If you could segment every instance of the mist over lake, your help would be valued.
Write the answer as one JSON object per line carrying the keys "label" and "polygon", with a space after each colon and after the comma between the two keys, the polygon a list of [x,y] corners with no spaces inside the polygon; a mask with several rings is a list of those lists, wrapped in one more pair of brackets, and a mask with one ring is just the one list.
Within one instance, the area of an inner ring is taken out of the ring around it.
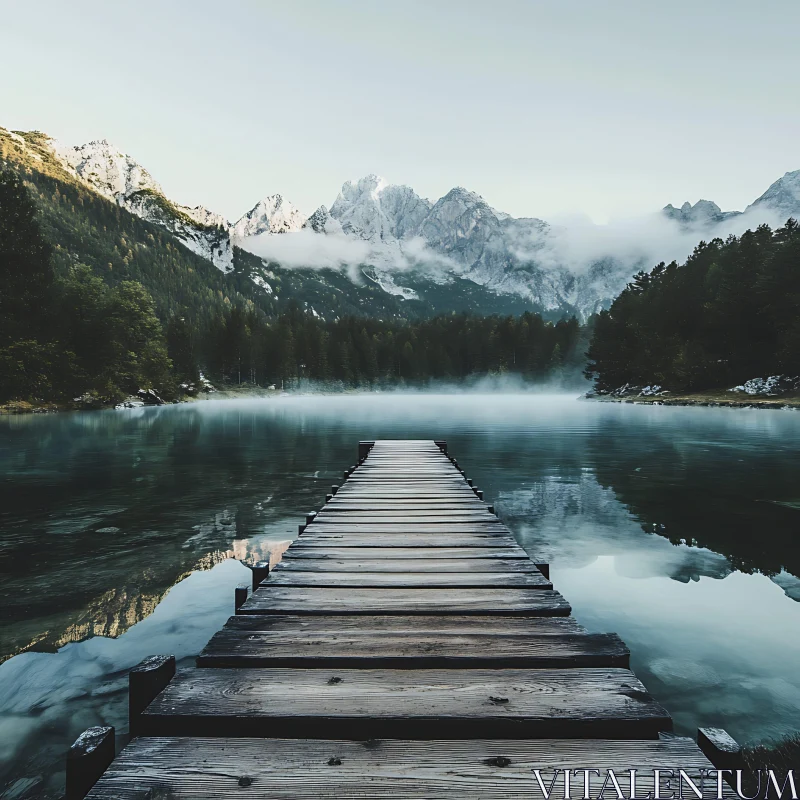
{"label": "mist over lake", "polygon": [[24,776],[41,781],[42,796],[57,796],[63,782],[63,756],[75,736],[91,724],[114,724],[121,739],[127,732],[127,670],[151,653],[173,653],[187,665],[233,611],[233,588],[250,582],[250,571],[237,561],[276,557],[355,459],[357,440],[388,438],[443,439],[527,552],[550,563],[552,579],[573,607],[576,620],[594,632],[617,631],[631,649],[633,670],[674,717],[678,734],[693,734],[699,725],[724,727],[741,742],[753,742],[793,732],[800,709],[800,543],[800,414],[789,411],[657,407],[579,401],[574,394],[415,394],[277,397],[112,411],[0,417],[0,562],[2,570],[0,638],[0,785]]}

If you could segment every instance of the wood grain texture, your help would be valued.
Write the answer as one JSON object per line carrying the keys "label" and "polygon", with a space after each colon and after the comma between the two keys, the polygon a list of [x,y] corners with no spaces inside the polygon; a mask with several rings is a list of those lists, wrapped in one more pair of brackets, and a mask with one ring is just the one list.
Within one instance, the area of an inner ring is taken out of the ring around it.
{"label": "wood grain texture", "polygon": [[552,584],[539,572],[507,572],[485,573],[452,572],[433,572],[425,573],[399,572],[285,571],[275,570],[258,587],[266,590],[275,587],[350,587],[404,589],[462,588],[501,589],[509,588],[552,589]]}
{"label": "wood grain texture", "polygon": [[[713,767],[689,738],[675,738],[668,741],[541,740],[410,741],[377,740],[365,742],[334,740],[160,738],[136,738],[125,747],[112,766],[88,796],[88,800],[225,800],[247,796],[275,800],[329,800],[336,798],[427,800],[545,800],[533,771],[539,769],[546,787],[555,770],[614,770],[622,782],[623,791],[630,794],[626,780],[629,768],[639,770],[639,798],[653,791],[653,769],[686,769],[695,778]],[[595,800],[599,795],[603,781],[591,775],[589,796]],[[583,773],[574,778],[573,797],[583,797]],[[552,797],[563,797],[563,782],[559,782]],[[713,785],[706,787],[705,797],[714,797]]]}
{"label": "wood grain texture", "polygon": [[511,634],[486,628],[479,632],[443,635],[438,632],[405,631],[395,632],[367,628],[346,633],[331,626],[329,631],[306,632],[301,636],[295,631],[256,631],[227,626],[213,636],[197,659],[197,667],[265,667],[383,669],[470,669],[628,667],[629,651],[616,634],[569,633],[537,635],[533,633]]}
{"label": "wood grain texture", "polygon": [[405,670],[235,669],[196,668],[181,671],[141,715],[140,730],[148,735],[281,736],[292,738],[447,738],[655,738],[660,731],[671,731],[671,719],[629,670],[614,668],[595,669]]}
{"label": "wood grain texture", "polygon": [[586,633],[573,617],[562,617],[520,616],[512,617],[441,615],[412,616],[396,615],[350,615],[326,616],[276,615],[241,615],[229,617],[224,627],[231,629],[253,633],[268,631],[292,632],[300,637],[321,633],[339,633],[345,635],[367,632],[394,635],[410,634],[416,632],[444,637],[476,634],[499,633],[509,636],[514,636]]}
{"label": "wood grain texture", "polygon": [[408,533],[404,529],[381,532],[342,532],[332,531],[319,533],[306,529],[305,533],[298,539],[293,542],[290,549],[297,551],[301,549],[321,546],[330,547],[389,548],[393,547],[406,548],[440,548],[444,546],[451,548],[461,547],[472,548],[482,547],[489,548],[512,548],[518,543],[510,536],[503,536],[492,533],[443,531]]}
{"label": "wood grain texture", "polygon": [[533,563],[527,559],[489,558],[376,558],[365,555],[361,560],[336,558],[301,558],[284,560],[273,568],[271,577],[282,573],[312,572],[361,574],[378,572],[391,573],[419,573],[423,574],[436,573],[540,573]]}
{"label": "wood grain texture", "polygon": [[416,524],[427,526],[434,525],[473,524],[478,525],[495,523],[497,518],[484,509],[480,511],[434,510],[395,509],[364,511],[345,511],[333,512],[323,509],[314,518],[314,526],[330,524],[347,525],[379,524],[383,525]]}
{"label": "wood grain texture", "polygon": [[353,500],[339,502],[329,501],[323,508],[324,513],[340,513],[357,511],[372,512],[397,512],[418,514],[431,511],[444,512],[456,512],[465,513],[475,511],[481,513],[486,513],[486,505],[475,498],[475,500],[425,502],[421,501],[407,502],[385,500],[368,502]]}
{"label": "wood grain texture", "polygon": [[407,589],[307,588],[274,587],[257,589],[238,611],[242,614],[286,613],[295,614],[403,614],[414,615],[437,614],[468,614],[510,616],[517,615],[568,616],[571,610],[569,605],[558,592],[542,589]]}
{"label": "wood grain texture", "polygon": [[374,534],[395,532],[400,533],[413,533],[430,537],[452,533],[474,533],[503,535],[513,540],[512,536],[506,527],[496,521],[476,522],[472,521],[456,522],[451,521],[434,524],[427,522],[420,522],[368,520],[358,521],[326,520],[324,524],[315,520],[307,526],[306,532],[318,532],[322,533],[343,532]]}
{"label": "wood grain texture", "polygon": [[322,560],[387,560],[391,561],[412,560],[477,560],[526,562],[530,560],[527,552],[517,545],[505,547],[448,547],[440,546],[436,543],[426,547],[360,547],[356,546],[345,548],[330,546],[301,545],[298,540],[283,554],[281,563],[288,565],[299,559]]}

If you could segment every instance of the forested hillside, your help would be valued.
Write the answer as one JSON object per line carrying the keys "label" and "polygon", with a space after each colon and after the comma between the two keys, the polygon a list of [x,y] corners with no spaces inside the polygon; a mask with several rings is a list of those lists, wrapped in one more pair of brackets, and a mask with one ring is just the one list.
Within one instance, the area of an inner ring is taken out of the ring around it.
{"label": "forested hillside", "polygon": [[[577,377],[585,360],[584,331],[574,319],[553,324],[529,312],[519,317],[447,315],[417,322],[385,321],[350,316],[333,322],[322,321],[294,307],[274,321],[264,321],[257,315],[233,311],[224,321],[211,327],[200,346],[206,371],[231,383],[243,382],[295,386],[300,379],[323,382],[335,388],[406,385],[424,385],[432,380],[458,380],[474,376],[511,374],[533,382],[555,377]],[[190,364],[179,356],[177,346],[169,348],[177,365],[187,372]]]}
{"label": "forested hillside", "polygon": [[[168,232],[125,211],[65,174],[46,148],[38,150],[29,136],[24,150],[0,137],[5,169],[0,175],[0,401],[23,399],[38,402],[86,396],[100,404],[114,403],[139,389],[153,389],[169,398],[180,394],[180,384],[195,382],[202,371],[221,383],[295,386],[307,379],[334,388],[423,384],[432,379],[456,380],[482,374],[511,372],[531,381],[580,371],[585,346],[577,321],[545,322],[537,315],[479,317],[458,313],[410,322],[398,312],[397,301],[367,281],[356,293],[347,278],[332,270],[324,282],[314,281],[304,300],[303,274],[274,267],[270,294],[250,280],[246,266],[256,257],[238,251],[244,268],[229,276],[188,250]],[[334,312],[326,320],[315,311],[321,305]]]}
{"label": "forested hillside", "polygon": [[626,384],[647,385],[658,384],[670,390],[696,390],[717,387],[730,387],[757,376],[780,375],[800,376],[800,225],[793,218],[775,232],[765,225],[736,237],[699,244],[684,265],[659,263],[650,273],[639,273],[607,311],[597,316],[586,375],[595,379],[598,390],[607,391]]}

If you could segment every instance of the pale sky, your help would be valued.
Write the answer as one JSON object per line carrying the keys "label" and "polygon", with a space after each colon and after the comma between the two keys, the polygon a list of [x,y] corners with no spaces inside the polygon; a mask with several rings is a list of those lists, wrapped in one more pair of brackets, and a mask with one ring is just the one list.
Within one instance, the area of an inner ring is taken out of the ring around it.
{"label": "pale sky", "polygon": [[0,126],[18,130],[40,129],[72,145],[105,137],[145,166],[173,200],[192,205],[200,203],[234,220],[268,194],[281,193],[309,215],[319,204],[331,205],[343,181],[374,172],[434,200],[457,184],[477,192],[496,208],[518,216],[556,217],[581,212],[600,222],[702,198],[716,201],[724,209],[742,209],[787,171],[800,169],[800,45],[800,2],[793,0],[407,0],[228,0],[138,0],[134,2],[39,0],[35,3],[0,0]]}

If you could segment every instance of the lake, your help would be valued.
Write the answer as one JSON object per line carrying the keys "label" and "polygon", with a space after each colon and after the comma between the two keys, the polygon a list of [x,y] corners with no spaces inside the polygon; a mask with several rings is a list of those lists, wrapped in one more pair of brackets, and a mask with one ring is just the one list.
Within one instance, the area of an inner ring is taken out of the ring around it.
{"label": "lake", "polygon": [[187,665],[233,611],[234,587],[249,583],[250,571],[238,561],[276,557],[356,457],[358,439],[395,438],[446,439],[452,453],[530,554],[550,561],[553,582],[571,603],[576,619],[592,631],[617,631],[632,650],[631,667],[674,717],[677,733],[693,735],[699,725],[724,727],[741,742],[757,742],[798,730],[800,707],[800,413],[787,411],[666,407],[590,402],[569,395],[505,394],[366,394],[205,402],[154,408],[0,418],[0,660],[0,797],[57,797],[63,788],[64,756],[75,737],[89,725],[114,724],[121,744],[127,732],[127,671],[148,654],[173,653]]}

